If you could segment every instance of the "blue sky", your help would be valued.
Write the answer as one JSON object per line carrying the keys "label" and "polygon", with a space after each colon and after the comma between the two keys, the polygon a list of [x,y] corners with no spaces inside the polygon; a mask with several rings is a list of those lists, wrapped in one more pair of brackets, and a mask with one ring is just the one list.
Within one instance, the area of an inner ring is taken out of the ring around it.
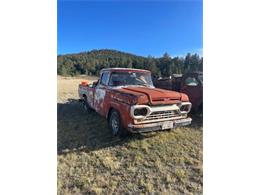
{"label": "blue sky", "polygon": [[173,56],[184,55],[189,52],[202,54],[203,41],[203,17],[202,0],[192,0],[152,1],[90,1],[84,0],[78,1],[58,0],[58,54],[74,53],[96,49],[114,49],[139,55],[146,56],[150,55],[158,57],[163,55],[166,52]]}

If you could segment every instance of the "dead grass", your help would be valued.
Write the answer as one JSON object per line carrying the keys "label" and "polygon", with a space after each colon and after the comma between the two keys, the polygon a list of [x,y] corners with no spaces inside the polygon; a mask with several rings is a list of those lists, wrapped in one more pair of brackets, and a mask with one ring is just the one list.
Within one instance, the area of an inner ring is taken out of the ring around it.
{"label": "dead grass", "polygon": [[152,193],[157,194],[202,194],[203,179],[202,160],[202,125],[201,118],[198,118],[192,127],[179,128],[169,131],[133,135],[123,140],[112,136],[108,127],[106,120],[102,118],[94,112],[89,114],[85,113],[77,99],[77,83],[82,79],[58,78],[58,166],[58,194],[137,194],[144,193],[148,194]]}
{"label": "dead grass", "polygon": [[99,78],[92,76],[86,76],[70,77],[66,77],[58,76],[57,80],[57,84],[58,90],[57,88],[58,94],[57,93],[58,98],[58,102],[65,102],[69,99],[72,99],[77,97],[78,95],[78,86],[81,82],[82,81],[86,81],[86,80],[91,83],[92,82],[97,80]]}

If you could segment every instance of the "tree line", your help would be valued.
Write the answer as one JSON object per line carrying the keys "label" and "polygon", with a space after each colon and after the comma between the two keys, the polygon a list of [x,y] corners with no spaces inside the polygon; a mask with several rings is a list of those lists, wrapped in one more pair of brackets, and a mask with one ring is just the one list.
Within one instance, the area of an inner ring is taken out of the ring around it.
{"label": "tree line", "polygon": [[115,50],[104,49],[102,50],[94,50],[87,52],[83,52],[76,54],[57,55],[57,71],[58,75],[69,76],[74,76],[82,74],[91,75],[97,76],[102,68],[117,67],[121,67],[143,69],[150,70],[154,76],[160,76],[165,77],[169,76],[173,74],[181,74],[189,72],[199,71],[203,71],[203,57],[201,57],[197,54],[193,54],[189,53],[184,57],[171,57],[167,52],[161,57],[154,57],[150,56],[146,57],[140,56]]}

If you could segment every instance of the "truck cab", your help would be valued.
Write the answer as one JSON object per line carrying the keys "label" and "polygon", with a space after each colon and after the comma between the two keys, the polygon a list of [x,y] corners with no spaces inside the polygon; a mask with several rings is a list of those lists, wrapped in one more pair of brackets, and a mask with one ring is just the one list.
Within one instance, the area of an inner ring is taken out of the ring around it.
{"label": "truck cab", "polygon": [[191,104],[187,95],[183,93],[156,88],[154,86],[151,77],[151,72],[147,70],[124,68],[109,68],[101,70],[99,80],[96,82],[91,84],[83,83],[79,84],[79,97],[83,102],[85,110],[92,109],[107,119],[110,127],[114,135],[124,135],[129,132],[135,133],[169,129],[179,126],[189,125],[191,123],[192,119],[187,116],[191,108]]}

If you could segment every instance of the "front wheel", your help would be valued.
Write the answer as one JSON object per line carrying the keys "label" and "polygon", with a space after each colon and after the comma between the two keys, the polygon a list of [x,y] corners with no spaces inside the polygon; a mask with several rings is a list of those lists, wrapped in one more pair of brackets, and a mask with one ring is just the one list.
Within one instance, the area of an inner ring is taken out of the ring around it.
{"label": "front wheel", "polygon": [[115,110],[112,110],[109,117],[109,126],[112,132],[112,133],[114,136],[119,135],[120,137],[124,137],[129,134],[128,133],[122,126],[121,122],[121,118],[119,112]]}

